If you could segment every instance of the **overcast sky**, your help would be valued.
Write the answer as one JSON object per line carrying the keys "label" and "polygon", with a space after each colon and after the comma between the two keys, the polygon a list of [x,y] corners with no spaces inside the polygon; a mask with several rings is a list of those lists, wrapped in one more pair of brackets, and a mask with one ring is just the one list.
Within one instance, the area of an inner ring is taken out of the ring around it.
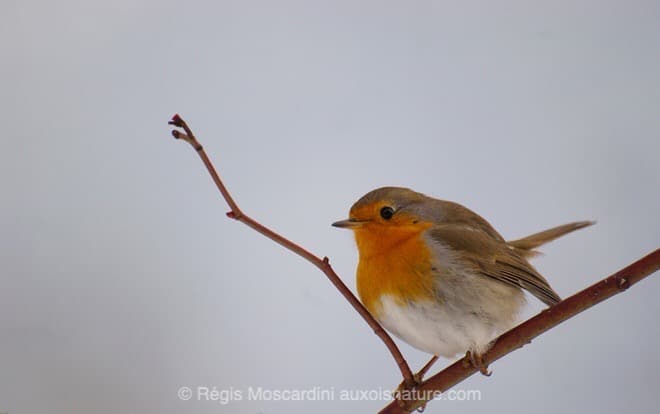
{"label": "overcast sky", "polygon": [[[228,211],[192,148],[171,138],[167,121],[176,111],[186,117],[244,210],[319,255],[328,257],[345,282],[353,289],[357,253],[350,233],[330,227],[330,222],[347,217],[349,206],[369,189],[396,184],[464,204],[485,217],[507,238],[516,238],[573,220],[594,219],[599,223],[547,246],[535,264],[562,296],[569,296],[657,248],[660,240],[660,2],[656,1],[372,1],[197,2],[120,0],[107,2],[10,0],[2,2],[1,33],[0,268],[0,413],[293,413],[376,412],[387,400],[340,402],[339,390],[393,390],[401,376],[384,346],[316,268],[223,214]],[[434,401],[426,412],[479,413],[656,412],[660,379],[659,276],[655,275],[626,292],[569,321],[491,366],[493,377],[473,376],[457,386],[457,390],[480,390],[481,401]],[[335,389],[332,401],[280,402],[247,399],[250,387],[270,390]],[[241,402],[182,400],[177,394],[181,387],[241,391]],[[415,370],[428,356],[402,343],[401,349]],[[527,316],[542,308],[531,298]]]}

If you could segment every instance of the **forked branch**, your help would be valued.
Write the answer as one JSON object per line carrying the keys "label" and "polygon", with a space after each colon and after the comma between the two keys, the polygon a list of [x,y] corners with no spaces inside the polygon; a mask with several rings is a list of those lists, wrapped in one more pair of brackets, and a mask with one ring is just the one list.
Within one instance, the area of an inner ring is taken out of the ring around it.
{"label": "forked branch", "polygon": [[[183,119],[176,114],[169,123],[177,127],[182,128],[184,132],[177,130],[171,131],[174,137],[185,141],[192,145],[199,155],[230,208],[228,216],[243,223],[309,261],[322,271],[386,345],[400,369],[406,386],[410,389],[414,388],[413,398],[393,401],[382,410],[380,414],[407,413],[424,406],[433,396],[445,391],[478,371],[466,358],[461,359],[417,386],[414,381],[412,373],[407,363],[391,338],[341,280],[331,267],[327,256],[322,259],[257,222],[242,212],[224,185],[201,145]],[[625,290],[642,279],[657,271],[660,267],[660,250],[656,250],[614,274],[578,293],[563,300],[500,336],[495,343],[482,358],[486,364],[497,360],[528,343],[533,339],[564,321],[593,306]]]}

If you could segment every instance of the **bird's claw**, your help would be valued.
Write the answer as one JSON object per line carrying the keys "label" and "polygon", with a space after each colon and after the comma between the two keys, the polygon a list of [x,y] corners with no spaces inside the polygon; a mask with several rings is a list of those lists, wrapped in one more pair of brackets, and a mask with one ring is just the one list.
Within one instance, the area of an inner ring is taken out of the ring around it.
{"label": "bird's claw", "polygon": [[488,371],[488,363],[484,360],[482,355],[477,353],[473,351],[467,351],[465,359],[466,358],[472,366],[478,370],[481,374],[488,377],[492,375],[492,371]]}

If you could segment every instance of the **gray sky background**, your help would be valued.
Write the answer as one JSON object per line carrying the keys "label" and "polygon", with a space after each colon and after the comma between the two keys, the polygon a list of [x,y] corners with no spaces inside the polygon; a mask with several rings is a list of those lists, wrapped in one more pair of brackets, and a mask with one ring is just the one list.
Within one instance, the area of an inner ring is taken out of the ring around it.
{"label": "gray sky background", "polygon": [[[245,390],[249,387],[392,390],[401,378],[386,349],[317,269],[244,226],[224,218],[226,208],[196,155],[188,146],[169,137],[168,118],[178,111],[188,120],[246,212],[318,254],[330,256],[337,272],[353,288],[357,254],[350,234],[330,227],[362,193],[383,185],[400,185],[464,204],[487,218],[505,237],[514,238],[573,220],[597,219],[598,225],[550,244],[535,263],[562,296],[571,295],[658,247],[660,231],[660,4],[656,1],[520,1],[330,2],[3,1],[0,69],[2,134],[0,156],[0,413],[173,413],[376,412],[386,401],[310,402],[237,401],[228,405],[177,398],[179,386]],[[460,413],[493,412],[656,412],[660,379],[659,277],[654,277],[547,333],[523,349],[492,365],[493,377],[473,376],[456,388],[481,390],[481,402],[434,402],[427,411]],[[405,345],[400,346],[414,368],[421,366],[427,356]],[[531,300],[529,316],[542,307]]]}

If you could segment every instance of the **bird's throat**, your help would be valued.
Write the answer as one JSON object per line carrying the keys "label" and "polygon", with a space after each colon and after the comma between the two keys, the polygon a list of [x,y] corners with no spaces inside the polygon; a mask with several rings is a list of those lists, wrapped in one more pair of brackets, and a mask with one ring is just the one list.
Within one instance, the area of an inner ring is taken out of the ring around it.
{"label": "bird's throat", "polygon": [[372,314],[377,317],[380,310],[380,298],[384,295],[390,295],[398,303],[403,306],[410,301],[420,300],[432,298],[434,293],[434,279],[432,271],[431,254],[422,233],[429,226],[412,225],[393,228],[373,229],[362,229],[355,232],[356,240],[360,256],[357,273],[357,283],[358,293],[363,303]]}

